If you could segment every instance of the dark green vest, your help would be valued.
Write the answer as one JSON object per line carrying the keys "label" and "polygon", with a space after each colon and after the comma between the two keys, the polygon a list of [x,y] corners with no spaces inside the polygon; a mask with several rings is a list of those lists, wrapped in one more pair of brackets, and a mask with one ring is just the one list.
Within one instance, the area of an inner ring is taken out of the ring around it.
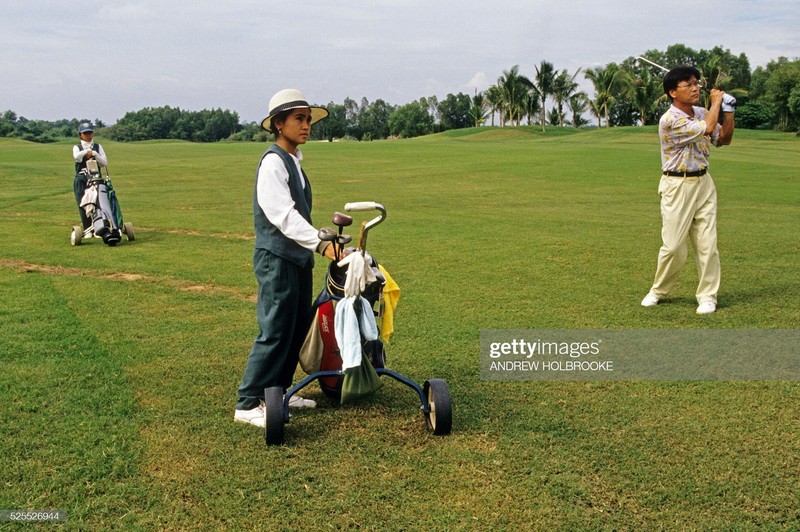
{"label": "dark green vest", "polygon": [[[305,220],[312,224],[311,217],[312,197],[311,186],[303,170],[301,176],[293,159],[288,153],[277,145],[273,145],[265,152],[260,161],[256,173],[256,184],[254,188],[253,206],[254,212],[254,223],[256,238],[255,247],[266,249],[273,253],[302,267],[312,267],[314,263],[313,252],[303,247],[294,241],[288,238],[275,226],[269,221],[258,203],[257,190],[258,173],[262,162],[268,153],[274,153],[280,156],[289,174],[288,185],[295,208]],[[302,185],[303,177],[307,183],[304,189]]]}

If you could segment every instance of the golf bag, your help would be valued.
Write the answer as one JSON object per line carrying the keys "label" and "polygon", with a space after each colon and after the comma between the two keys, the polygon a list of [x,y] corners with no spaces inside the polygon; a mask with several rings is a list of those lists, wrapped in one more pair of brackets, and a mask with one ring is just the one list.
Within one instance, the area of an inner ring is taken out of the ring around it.
{"label": "golf bag", "polygon": [[[337,371],[342,369],[343,361],[334,331],[336,307],[344,297],[344,287],[348,266],[341,267],[334,261],[329,266],[325,280],[325,286],[313,304],[312,309],[313,319],[299,356],[302,369],[309,375],[321,371]],[[356,313],[362,313],[365,302],[369,306],[368,310],[377,318],[383,317],[383,291],[386,281],[379,269],[377,261],[370,256],[369,266],[377,280],[368,284],[362,293],[353,303]],[[375,369],[385,367],[385,353],[383,343],[380,339],[366,339],[361,331],[362,361],[366,360]],[[319,377],[318,381],[321,389],[329,397],[335,400],[341,400],[344,375]]]}
{"label": "golf bag", "polygon": [[122,215],[110,179],[98,176],[89,180],[81,204],[87,216],[91,221],[93,231],[95,235],[101,237],[104,243],[110,246],[116,246],[121,240]]}
{"label": "golf bag", "polygon": [[122,213],[109,177],[107,173],[103,176],[95,160],[90,160],[81,172],[87,178],[85,190],[80,202],[80,207],[90,222],[89,228],[83,229],[79,226],[74,226],[71,239],[73,245],[80,245],[83,238],[97,237],[102,239],[104,243],[110,246],[115,246],[121,241],[123,232],[129,240],[134,240],[135,236],[132,224],[123,222]]}

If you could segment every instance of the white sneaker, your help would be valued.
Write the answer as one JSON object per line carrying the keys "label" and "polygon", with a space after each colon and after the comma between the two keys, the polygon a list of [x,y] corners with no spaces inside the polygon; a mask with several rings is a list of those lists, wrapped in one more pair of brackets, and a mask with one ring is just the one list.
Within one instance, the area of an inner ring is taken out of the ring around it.
{"label": "white sneaker", "polygon": [[697,314],[710,314],[715,312],[716,308],[716,302],[708,300],[701,302],[697,308]]}
{"label": "white sneaker", "polygon": [[657,305],[659,301],[659,297],[650,291],[644,298],[640,304],[644,307],[652,307]]}
{"label": "white sneaker", "polygon": [[259,404],[259,406],[249,410],[235,410],[234,420],[238,422],[247,423],[263,428],[265,427],[265,408],[263,404]]}
{"label": "white sneaker", "polygon": [[316,408],[317,403],[314,400],[306,399],[298,395],[292,395],[289,400],[288,406],[292,408]]}

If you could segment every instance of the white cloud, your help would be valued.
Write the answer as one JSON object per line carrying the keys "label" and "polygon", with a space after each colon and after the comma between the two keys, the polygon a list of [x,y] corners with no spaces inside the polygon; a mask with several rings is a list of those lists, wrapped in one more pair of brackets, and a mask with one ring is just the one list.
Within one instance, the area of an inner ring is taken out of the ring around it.
{"label": "white cloud", "polygon": [[466,84],[467,89],[472,90],[484,91],[495,83],[490,81],[484,72],[477,72]]}

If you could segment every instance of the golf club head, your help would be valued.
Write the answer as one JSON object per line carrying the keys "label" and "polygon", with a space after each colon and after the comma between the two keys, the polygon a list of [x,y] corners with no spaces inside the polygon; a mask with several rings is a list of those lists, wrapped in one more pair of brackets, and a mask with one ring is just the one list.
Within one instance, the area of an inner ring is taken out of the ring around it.
{"label": "golf club head", "polygon": [[353,240],[352,239],[351,235],[345,234],[338,236],[337,240],[336,241],[338,245],[343,246],[351,242]]}
{"label": "golf club head", "polygon": [[322,227],[318,233],[318,237],[323,241],[335,241],[337,237],[337,234],[335,230],[329,227]]}
{"label": "golf club head", "polygon": [[335,212],[332,218],[332,223],[337,226],[342,227],[350,226],[353,222],[352,217],[346,214],[339,212]]}

